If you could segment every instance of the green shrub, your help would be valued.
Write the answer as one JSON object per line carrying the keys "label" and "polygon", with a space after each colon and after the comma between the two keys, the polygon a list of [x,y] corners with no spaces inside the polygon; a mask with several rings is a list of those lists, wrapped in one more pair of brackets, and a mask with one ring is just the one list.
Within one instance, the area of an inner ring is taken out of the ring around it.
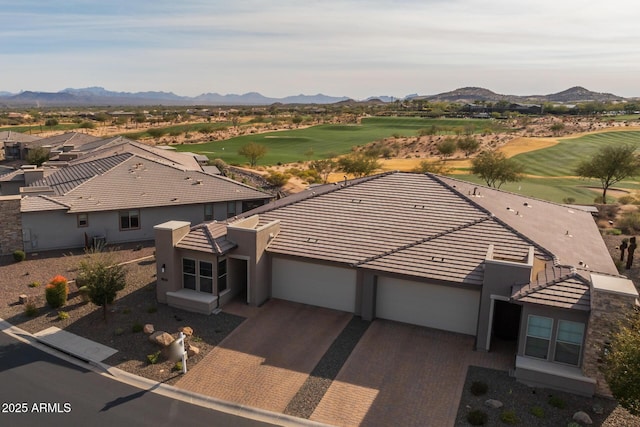
{"label": "green shrub", "polygon": [[14,261],[19,262],[21,262],[25,260],[26,259],[26,255],[24,251],[20,250],[15,250],[13,253],[13,257]]}
{"label": "green shrub", "polygon": [[629,204],[633,204],[636,200],[633,196],[627,195],[623,196],[622,196],[617,199],[617,203],[624,205]]}
{"label": "green shrub", "polygon": [[511,425],[516,424],[519,422],[519,421],[514,410],[506,410],[501,413],[500,418],[503,423]]}
{"label": "green shrub", "polygon": [[58,320],[64,320],[69,318],[70,317],[68,312],[62,311],[58,311],[58,317],[57,315]]}
{"label": "green shrub", "polygon": [[27,302],[25,306],[24,313],[29,317],[34,317],[38,314],[38,310],[34,302]]}
{"label": "green shrub", "polygon": [[149,363],[150,364],[154,364],[158,363],[161,352],[159,350],[158,352],[146,355],[147,359],[147,360]]}
{"label": "green shrub", "polygon": [[530,414],[531,414],[537,418],[544,418],[544,410],[543,408],[538,406],[533,406],[535,407],[530,408]]}
{"label": "green shrub", "polygon": [[571,197],[565,197],[567,198],[563,198],[563,203],[568,204],[574,204],[576,200],[575,198]]}
{"label": "green shrub", "polygon": [[45,288],[45,296],[47,302],[51,308],[57,308],[61,307],[66,303],[68,294],[68,282],[66,278],[60,275],[58,275],[52,278]]}
{"label": "green shrub", "polygon": [[551,406],[559,409],[563,409],[566,405],[564,401],[564,400],[559,397],[553,395],[549,397],[548,402]]}
{"label": "green shrub", "polygon": [[179,361],[175,363],[172,369],[175,371],[182,371],[183,367],[182,363],[183,362]]}
{"label": "green shrub", "polygon": [[36,281],[33,282],[28,285],[31,288],[35,288],[40,286],[41,285],[40,282]]}
{"label": "green shrub", "polygon": [[622,231],[620,229],[616,228],[610,228],[612,229],[608,229],[604,232],[608,235],[621,235],[622,233]]}
{"label": "green shrub", "polygon": [[467,415],[467,420],[471,425],[478,426],[484,425],[487,423],[488,419],[488,414],[481,410],[478,409],[470,411]]}
{"label": "green shrub", "polygon": [[143,325],[139,323],[134,323],[132,327],[132,332],[134,333],[138,333],[143,331]]}
{"label": "green shrub", "polygon": [[155,306],[151,306],[147,308],[147,313],[152,314],[157,312],[157,307]]}
{"label": "green shrub", "polygon": [[640,212],[629,212],[624,214],[623,214],[621,218],[617,221],[617,225],[620,230],[625,234],[629,234],[631,235],[640,233]]}
{"label": "green shrub", "polygon": [[470,389],[471,393],[475,396],[478,396],[486,394],[488,390],[488,385],[485,383],[481,381],[475,381],[471,383]]}
{"label": "green shrub", "polygon": [[114,335],[119,336],[123,335],[124,333],[124,329],[122,328],[116,328],[114,331]]}

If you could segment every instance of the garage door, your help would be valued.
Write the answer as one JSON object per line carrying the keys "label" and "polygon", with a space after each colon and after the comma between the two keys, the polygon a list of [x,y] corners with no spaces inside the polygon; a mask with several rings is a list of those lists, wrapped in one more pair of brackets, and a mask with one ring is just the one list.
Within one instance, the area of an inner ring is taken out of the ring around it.
{"label": "garage door", "polygon": [[335,267],[297,261],[274,258],[272,265],[272,297],[311,305],[324,307],[353,313],[355,309],[356,270],[352,269]]}
{"label": "garage door", "polygon": [[479,291],[409,281],[385,277],[378,277],[376,303],[376,317],[472,335],[476,335],[476,329],[480,295]]}

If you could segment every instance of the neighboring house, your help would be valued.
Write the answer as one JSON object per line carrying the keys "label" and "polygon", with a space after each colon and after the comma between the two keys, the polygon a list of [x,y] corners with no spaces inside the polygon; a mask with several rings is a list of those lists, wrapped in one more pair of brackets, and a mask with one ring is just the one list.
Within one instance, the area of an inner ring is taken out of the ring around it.
{"label": "neighboring house", "polygon": [[0,154],[0,159],[5,159],[10,160],[21,159],[22,147],[26,144],[39,140],[40,138],[38,137],[18,132],[10,131],[2,131],[0,134],[0,143],[1,141],[3,150]]}
{"label": "neighboring house", "polygon": [[320,187],[265,205],[232,221],[205,223],[191,227],[190,222],[170,221],[156,226],[157,296],[159,302],[208,314],[238,295],[250,305],[260,305],[272,297],[354,313],[366,320],[382,318],[475,336],[476,349],[489,352],[500,338],[517,342],[517,355],[514,359],[515,377],[528,384],[552,387],[587,395],[608,392],[597,366],[613,324],[623,311],[637,303],[638,294],[632,282],[619,275],[589,212],[438,176],[406,173],[388,173],[349,182]]}
{"label": "neighboring house", "polygon": [[101,138],[87,134],[74,132],[70,132],[45,138],[40,138],[30,141],[21,141],[14,146],[14,154],[12,158],[16,160],[26,160],[28,155],[29,151],[39,148],[44,148],[48,150],[51,157],[74,150],[77,150],[85,144],[92,142],[99,141]]}
{"label": "neighboring house", "polygon": [[259,206],[271,199],[270,195],[224,177],[210,175],[198,170],[191,170],[175,163],[161,158],[124,152],[119,154],[91,157],[82,162],[74,162],[45,177],[41,175],[40,179],[21,189],[21,213],[24,250],[28,252],[52,249],[80,247],[92,244],[96,240],[114,243],[149,240],[154,238],[153,227],[157,224],[176,218],[186,221],[223,220]]}

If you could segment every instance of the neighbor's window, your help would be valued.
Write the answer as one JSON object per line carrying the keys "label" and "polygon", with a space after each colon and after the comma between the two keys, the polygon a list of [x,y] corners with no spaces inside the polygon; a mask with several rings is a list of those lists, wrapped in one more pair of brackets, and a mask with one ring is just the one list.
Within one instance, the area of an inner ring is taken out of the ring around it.
{"label": "neighbor's window", "polygon": [[120,214],[120,230],[140,229],[139,210],[135,210],[121,211]]}
{"label": "neighbor's window", "polygon": [[227,261],[226,257],[218,258],[217,271],[218,276],[217,279],[218,294],[227,289]]}
{"label": "neighbor's window", "polygon": [[88,225],[88,214],[84,213],[82,213],[77,215],[77,227],[87,227]]}
{"label": "neighbor's window", "polygon": [[182,262],[183,278],[183,288],[189,289],[196,290],[196,261],[191,259],[183,258]]}
{"label": "neighbor's window", "polygon": [[227,202],[227,218],[230,218],[236,216],[236,202],[234,201],[230,202]]}
{"label": "neighbor's window", "polygon": [[203,261],[199,261],[199,292],[213,293],[213,272],[212,263]]}
{"label": "neighbor's window", "polygon": [[210,221],[214,219],[214,208],[212,203],[209,203],[204,205],[204,221]]}
{"label": "neighbor's window", "polygon": [[556,347],[554,361],[575,365],[579,365],[584,333],[584,324],[582,323],[560,320],[558,326],[558,332],[556,340]]}
{"label": "neighbor's window", "polygon": [[525,346],[525,355],[545,359],[547,359],[552,330],[553,320],[550,318],[538,316],[530,315],[528,320],[526,341]]}

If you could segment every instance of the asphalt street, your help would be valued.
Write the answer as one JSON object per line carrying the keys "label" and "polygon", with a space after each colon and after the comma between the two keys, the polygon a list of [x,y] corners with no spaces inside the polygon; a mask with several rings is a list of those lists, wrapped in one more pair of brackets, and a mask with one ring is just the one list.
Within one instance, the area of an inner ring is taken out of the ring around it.
{"label": "asphalt street", "polygon": [[229,426],[247,427],[272,425],[194,405],[136,388],[75,365],[0,332],[0,426],[78,426],[82,425],[99,426]]}

